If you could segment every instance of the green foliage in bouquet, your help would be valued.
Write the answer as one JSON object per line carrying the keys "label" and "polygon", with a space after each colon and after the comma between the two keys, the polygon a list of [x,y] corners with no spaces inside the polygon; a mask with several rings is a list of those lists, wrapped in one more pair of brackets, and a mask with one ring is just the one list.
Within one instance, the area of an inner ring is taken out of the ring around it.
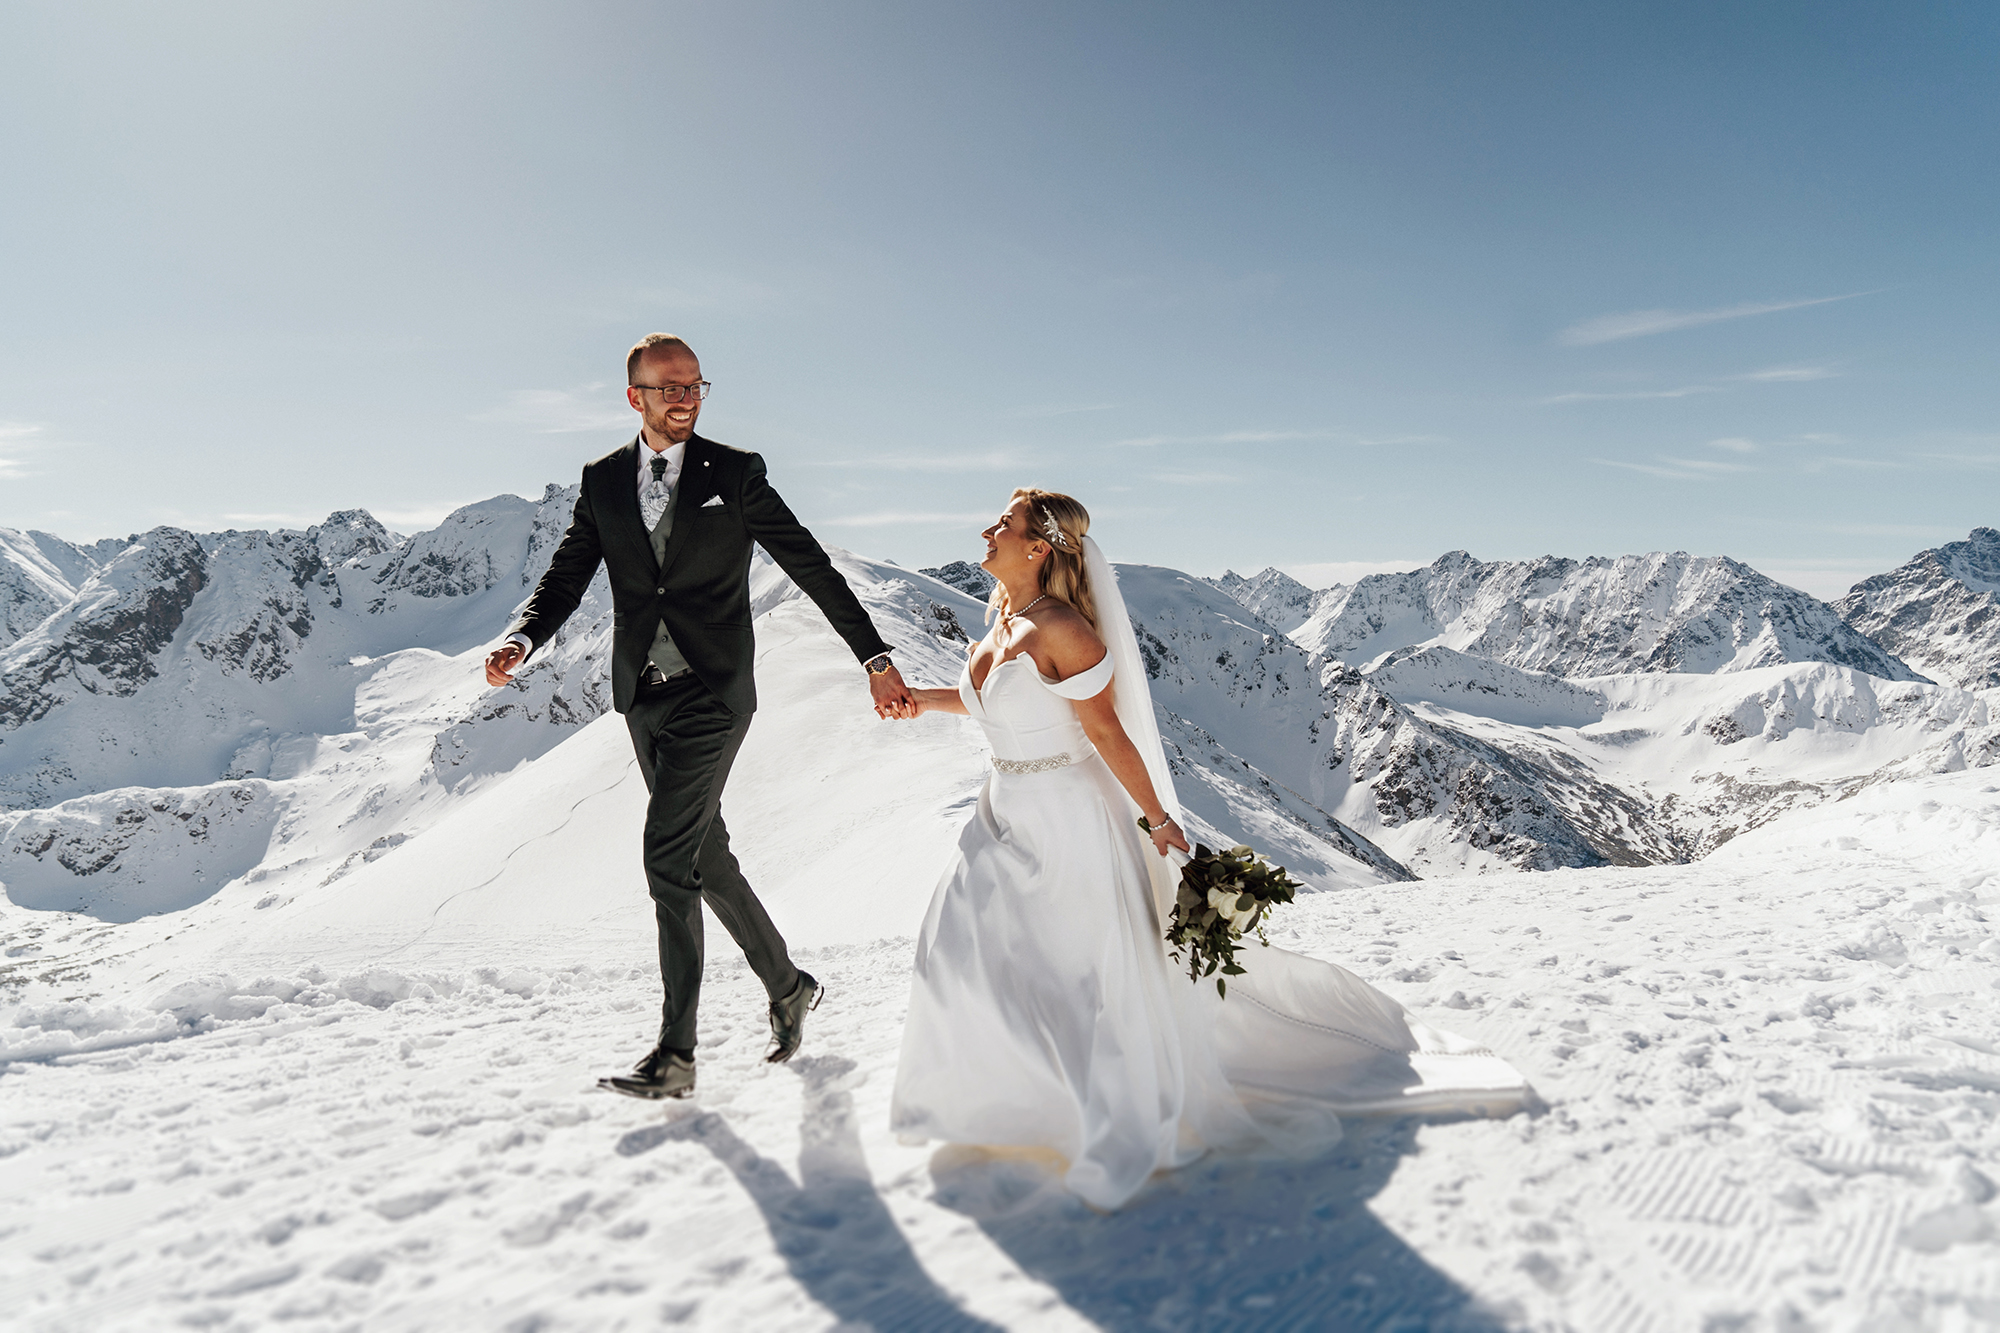
{"label": "green foliage in bouquet", "polygon": [[1191,860],[1184,866],[1167,936],[1177,962],[1185,954],[1192,982],[1216,973],[1217,994],[1226,997],[1226,978],[1246,971],[1234,962],[1238,943],[1246,930],[1254,930],[1264,944],[1264,915],[1273,905],[1292,902],[1299,884],[1281,867],[1274,867],[1245,845],[1216,852],[1198,844]]}

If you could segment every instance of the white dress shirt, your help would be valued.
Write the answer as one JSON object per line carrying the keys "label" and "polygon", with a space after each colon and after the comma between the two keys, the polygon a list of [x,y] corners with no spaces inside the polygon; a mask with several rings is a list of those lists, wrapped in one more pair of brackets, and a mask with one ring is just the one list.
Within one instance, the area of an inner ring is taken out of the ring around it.
{"label": "white dress shirt", "polygon": [[[649,533],[657,526],[666,509],[683,467],[686,450],[684,442],[671,445],[663,451],[655,452],[648,443],[638,450],[637,482],[644,525]],[[656,458],[664,458],[666,465],[662,477],[656,482],[653,476],[652,461]]]}

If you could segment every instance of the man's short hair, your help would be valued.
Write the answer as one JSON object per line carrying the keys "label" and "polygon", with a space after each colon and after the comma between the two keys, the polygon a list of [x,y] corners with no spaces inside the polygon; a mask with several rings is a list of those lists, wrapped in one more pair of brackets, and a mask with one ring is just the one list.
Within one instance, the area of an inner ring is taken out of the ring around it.
{"label": "man's short hair", "polygon": [[631,347],[627,360],[628,385],[634,382],[638,366],[644,354],[649,350],[662,347],[683,349],[693,355],[692,348],[678,336],[656,332],[647,335]]}

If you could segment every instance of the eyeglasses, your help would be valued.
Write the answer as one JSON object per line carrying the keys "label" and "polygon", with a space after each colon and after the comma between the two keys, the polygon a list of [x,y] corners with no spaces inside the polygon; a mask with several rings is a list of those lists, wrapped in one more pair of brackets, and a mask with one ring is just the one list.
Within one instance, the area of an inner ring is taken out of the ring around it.
{"label": "eyeglasses", "polygon": [[708,397],[712,384],[705,380],[693,384],[656,386],[652,385],[632,385],[631,387],[643,390],[652,390],[662,393],[664,402],[673,403],[684,401],[691,393],[695,401],[703,401]]}

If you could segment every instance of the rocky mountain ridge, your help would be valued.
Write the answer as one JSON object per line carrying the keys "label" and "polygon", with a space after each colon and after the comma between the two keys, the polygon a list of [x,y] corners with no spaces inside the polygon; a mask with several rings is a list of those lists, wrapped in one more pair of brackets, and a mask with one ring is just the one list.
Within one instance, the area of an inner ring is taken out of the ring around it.
{"label": "rocky mountain ridge", "polygon": [[1965,540],[1922,552],[1898,569],[1861,581],[1834,605],[1850,624],[1936,679],[1968,688],[2000,687],[2000,529],[1976,527]]}
{"label": "rocky mountain ridge", "polygon": [[1931,678],[1968,689],[2000,686],[2000,530],[1981,526],[1963,540],[1922,552],[1895,570],[1863,580],[1836,602],[1824,603],[1730,559],[1663,552],[1579,561],[1549,556],[1530,561],[1481,562],[1462,551],[1447,553],[1428,567],[1314,590],[1272,567],[1248,579],[1231,571],[1207,581],[1310,650],[1363,667],[1385,652],[1436,644],[1512,665],[1568,676],[1631,671],[1738,671],[1787,662],[1826,661],[1896,680]]}
{"label": "rocky mountain ridge", "polygon": [[1528,561],[1483,562],[1457,550],[1414,572],[1373,575],[1317,595],[1309,618],[1291,634],[1306,649],[1360,667],[1398,649],[1436,644],[1517,667],[1572,677],[1645,672],[1738,671],[1788,662],[1827,661],[1898,681],[1918,678],[1908,666],[1847,624],[1833,608],[1727,557],[1694,557],[1680,551],[1574,560],[1551,556]]}
{"label": "rocky mountain ridge", "polygon": [[[305,531],[193,533],[165,527],[138,536],[87,575],[65,603],[0,652],[0,883],[16,904],[79,909],[114,920],[199,903],[223,884],[258,884],[276,902],[393,854],[450,811],[574,738],[609,709],[610,606],[601,571],[576,614],[507,688],[489,690],[476,667],[538,578],[569,520],[575,489],[551,486],[538,503],[506,495],[459,510],[433,530],[402,539],[359,510],[339,513]],[[1256,839],[1307,877],[1329,885],[1408,877],[1410,872],[1358,834],[1265,777],[1217,741],[1190,735],[1185,751],[1190,825],[1212,840]],[[910,672],[943,682],[957,675],[982,606],[946,583],[832,551]],[[760,553],[752,572],[753,613],[764,634],[802,594]],[[815,612],[778,636],[786,653],[825,658],[799,638],[831,635]]]}
{"label": "rocky mountain ridge", "polygon": [[[1646,864],[1695,858],[1781,810],[1839,798],[1869,783],[1996,762],[2000,743],[1983,694],[1930,684],[1856,633],[1828,628],[1829,609],[1777,596],[1734,562],[1668,557],[1487,566],[1458,553],[1426,569],[1301,598],[1284,577],[1212,582],[1152,566],[1119,566],[1189,819],[1210,836],[1251,840],[1327,886],[1450,872]],[[605,666],[612,617],[601,574],[570,623],[504,691],[485,688],[476,663],[530,590],[567,524],[575,490],[551,485],[537,502],[506,495],[463,508],[429,532],[401,538],[361,511],[343,511],[304,531],[195,533],[169,528],[84,548],[38,534],[0,532],[0,584],[55,606],[0,651],[0,882],[16,903],[128,915],[195,904],[224,883],[257,884],[275,900],[395,854],[437,819],[564,745],[610,708]],[[954,678],[980,622],[988,576],[966,561],[918,573],[832,551],[900,654],[930,684]],[[753,569],[753,612],[792,656],[823,628],[788,579],[761,557]],[[1345,644],[1346,658],[1312,650],[1314,635]]]}

